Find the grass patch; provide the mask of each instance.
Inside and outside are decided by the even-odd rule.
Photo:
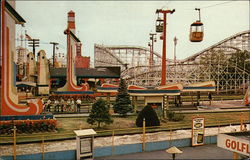
[[[17,142],[23,142],[40,141],[44,138],[46,140],[58,139],[67,138],[75,138],[74,130],[93,128],[97,131],[98,135],[96,136],[108,136],[112,135],[112,130],[115,130],[115,135],[124,134],[142,133],[142,129],[137,127],[136,127],[135,123],[137,116],[131,116],[123,117],[113,116],[114,123],[110,125],[107,125],[97,130],[97,126],[92,126],[87,123],[87,117],[71,118],[57,118],[58,124],[58,128],[57,132],[34,133],[32,134],[17,134]],[[191,128],[192,120],[193,116],[201,116],[205,117],[206,126],[214,126],[234,124],[240,124],[240,120],[242,116],[244,123],[250,123],[250,111],[245,112],[239,112],[217,113],[203,113],[199,114],[187,113],[183,114],[185,115],[183,121],[177,122],[170,122],[172,121],[161,122],[161,126],[159,127],[148,128],[147,131],[159,131],[179,129],[186,128]],[[12,135],[0,135],[0,143],[12,143],[13,139]]]

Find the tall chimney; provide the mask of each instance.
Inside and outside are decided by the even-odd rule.
[[[71,10],[72,11],[68,12],[68,29],[71,30],[75,35],[75,13]]]

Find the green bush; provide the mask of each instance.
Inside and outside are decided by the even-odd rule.
[[[107,103],[103,99],[99,99],[92,105],[91,114],[90,112],[89,116],[87,120],[87,124],[88,123],[92,125],[98,124],[98,128],[100,128],[102,123],[109,124],[113,123],[113,121],[110,114],[109,113],[109,109]]]
[[[143,109],[139,114],[136,120],[136,126],[138,127],[142,127],[143,125],[143,120],[145,117],[145,121],[146,127],[153,126],[160,126],[160,122],[156,113],[154,109],[149,105],[148,105],[143,108]]]
[[[126,83],[124,79],[121,79],[118,90],[118,93],[116,97],[116,100],[113,106],[114,112],[117,113],[122,116],[126,116],[127,114],[128,113],[133,111],[133,106],[131,105],[130,96],[128,93],[127,88],[127,87]]]
[[[168,112],[167,110],[167,117],[169,121],[177,121],[175,122],[179,121],[182,121],[185,117],[183,114],[177,113],[174,112],[169,110]]]

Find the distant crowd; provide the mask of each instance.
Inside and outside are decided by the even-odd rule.
[[[80,113],[80,108],[84,101],[85,102],[91,102],[96,98],[86,95],[88,96],[51,96],[46,100],[47,99],[42,99],[43,104],[43,108],[44,112],[76,112]]]

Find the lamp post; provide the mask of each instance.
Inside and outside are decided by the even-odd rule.
[[[149,60],[150,70],[154,64],[153,58],[154,46],[154,42],[156,42],[156,37],[155,39],[156,33],[151,33],[149,34],[150,36],[150,43],[149,41],[148,45],[150,48],[150,56]]]
[[[175,82],[176,80],[176,66],[177,68],[176,63],[176,50],[177,40],[178,40],[175,36],[173,40],[174,40],[174,61],[175,75]]]
[[[51,42],[49,43],[53,45],[53,67],[55,67],[55,47],[60,43],[53,42]]]
[[[161,85],[166,85],[166,30],[167,18],[167,14],[169,13],[171,14],[175,12],[175,9],[171,10],[167,10],[157,9],[156,12],[157,14],[162,13],[163,15],[163,19],[164,17],[163,22],[163,43],[162,58],[162,68],[161,81]]]
[[[184,153],[182,151],[177,148],[177,147],[174,146],[166,150],[166,152],[172,154],[172,156],[173,160],[175,160],[176,153],[177,154],[179,154]]]

